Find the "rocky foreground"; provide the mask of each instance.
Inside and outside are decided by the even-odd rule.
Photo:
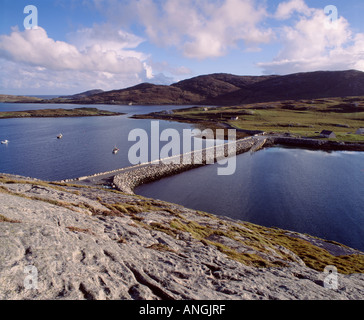
[[[214,299],[218,300],[235,299],[364,299],[364,254],[340,244],[288,231],[263,227],[212,215],[165,202],[98,188],[47,182],[0,174],[0,299],[138,299],[155,300],[178,299],[190,300]],[[328,274],[322,271],[328,265],[333,265],[338,269],[337,288],[329,288],[325,285]],[[29,269],[34,277],[34,282],[29,282]]]

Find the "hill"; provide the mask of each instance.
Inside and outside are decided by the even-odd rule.
[[[353,70],[345,71],[322,71],[292,74],[280,76],[276,75],[264,76],[241,76],[223,73],[204,75],[185,80],[168,86],[145,83],[129,88],[100,93],[73,99],[73,103],[100,103],[123,104],[154,105],[170,104],[175,105],[234,105],[272,101],[308,99],[335,97],[358,96],[364,95],[364,72]]]
[[[125,105],[129,104],[150,105],[156,105],[173,104],[180,105],[194,103],[202,99],[199,95],[176,87],[160,85],[156,85],[148,83],[143,83],[129,88],[104,92],[80,99],[73,100],[74,103],[121,104]]]
[[[364,96],[364,72],[352,70],[344,71],[323,71],[300,73],[287,75],[251,76],[243,76],[221,73],[199,76],[169,85],[157,85],[146,83],[123,89],[104,92],[100,89],[87,91],[82,93],[70,96],[65,96],[49,100],[43,100],[34,98],[0,95],[0,102],[23,102],[54,103],[94,104],[139,105],[214,105],[218,106],[239,105],[247,103],[271,102],[287,100],[313,99],[358,96]]]
[[[364,95],[364,72],[351,70],[347,71],[323,71],[304,73],[300,73],[283,76],[271,77],[271,78],[253,83],[241,89],[228,94],[222,94],[216,98],[218,104],[233,104],[252,103],[274,101],[290,100],[311,99],[337,97],[360,96]]]

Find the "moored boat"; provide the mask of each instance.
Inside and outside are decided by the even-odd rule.
[[[1,144],[8,144],[9,141],[8,140],[5,140],[1,141]]]

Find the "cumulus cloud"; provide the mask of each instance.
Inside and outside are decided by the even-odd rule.
[[[270,74],[274,73],[283,74],[307,71],[357,69],[364,71],[364,56],[363,52],[364,48],[363,44],[364,34],[359,33],[355,34],[352,30],[348,21],[344,17],[340,17],[337,21],[330,22],[323,9],[310,9],[300,0],[293,0],[278,7],[276,16],[288,18],[295,12],[299,14],[292,26],[286,25],[280,28],[277,32],[279,41],[281,42],[282,48],[273,61],[264,63],[258,63],[259,67],[263,68],[265,74]]]
[[[273,12],[267,12],[266,0],[201,0],[197,1],[187,0],[183,1],[175,0],[132,0],[122,2],[115,0],[93,0],[98,8],[107,12],[108,16],[116,18],[118,14],[123,17],[122,21],[128,21],[129,25],[136,22],[145,28],[145,33],[149,41],[161,46],[178,48],[186,58],[201,59],[226,56],[232,49],[238,48],[245,52],[260,52],[261,45],[271,43],[280,45],[281,49],[272,61],[256,64],[266,73],[286,73],[327,69],[328,70],[355,68],[363,70],[363,34],[353,32],[347,20],[342,17],[330,24],[323,7],[318,9],[308,6],[305,0],[296,0],[276,1],[277,5]]]
[[[145,27],[146,33],[152,42],[161,46],[174,46],[180,49],[186,57],[191,58],[203,59],[213,57],[220,57],[228,53],[230,49],[237,47],[238,42],[243,41],[247,48],[252,47],[256,48],[257,44],[268,43],[273,35],[272,29],[260,26],[260,22],[267,16],[266,7],[258,6],[256,0],[228,0],[211,2],[206,0],[197,1],[187,0],[183,1],[175,0],[166,0],[159,4],[151,0],[140,0],[134,2],[133,11],[137,13],[140,23]]]
[[[112,73],[97,71],[59,70],[51,70],[43,67],[39,67],[18,63],[0,58],[0,67],[2,76],[0,78],[0,92],[4,94],[14,92],[25,94],[60,94],[77,93],[88,90],[93,89],[113,90],[135,85],[148,79],[145,71],[139,74]]]
[[[60,70],[95,71],[115,73],[139,73],[143,71],[143,65],[140,60],[134,57],[126,57],[119,54],[119,51],[106,48],[99,44],[95,44],[86,48],[81,51],[74,45],[61,41],[56,41],[48,37],[46,32],[43,28],[39,27],[36,29],[20,31],[15,29],[10,35],[0,35],[0,56],[9,60],[20,62],[31,65],[44,67],[51,70]]]
[[[0,89],[4,92],[15,89],[21,89],[36,92],[37,89],[46,88],[48,92],[76,92],[93,88],[100,88],[106,90],[118,89],[135,85],[141,82],[148,81],[167,82],[168,78],[159,74],[155,76],[152,67],[146,62],[151,56],[135,49],[146,40],[131,33],[115,28],[108,24],[95,25],[91,28],[83,28],[67,35],[68,42],[52,40],[41,26],[36,29],[20,31],[15,27],[9,35],[0,35],[0,67],[2,71],[2,76],[0,80]]]
[[[96,24],[91,28],[83,28],[71,33],[67,34],[68,41],[82,51],[86,52],[92,48],[96,47],[102,52],[115,51],[119,57],[135,57],[140,60],[144,60],[148,57],[144,53],[133,50],[130,50],[136,48],[146,40],[122,29],[117,28],[109,23],[103,24]]]

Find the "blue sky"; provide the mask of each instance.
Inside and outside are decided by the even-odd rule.
[[[124,88],[143,82],[168,84],[198,75],[221,72],[243,75],[282,74],[322,70],[336,70],[355,69],[364,71],[364,1],[342,0],[194,0],[51,0],[0,0],[0,94],[70,94],[96,88],[107,90]],[[24,7],[31,4],[38,9],[38,28],[24,29],[24,20],[29,14],[23,14]],[[323,9],[329,5],[335,6],[338,12],[337,19],[330,22]]]

